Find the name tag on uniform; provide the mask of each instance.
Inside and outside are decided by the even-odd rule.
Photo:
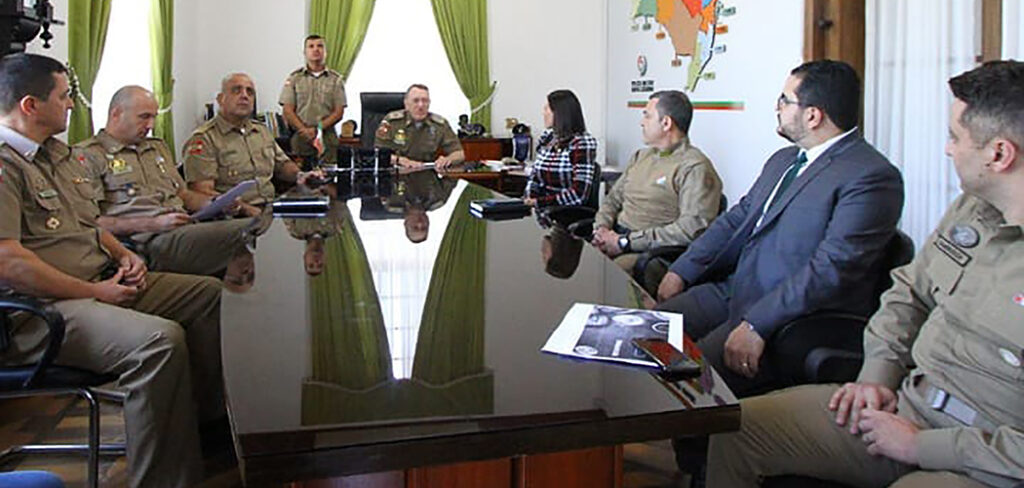
[[[54,189],[50,188],[50,189],[43,190],[38,192],[38,196],[41,198],[47,199],[56,197],[59,193]]]
[[[971,256],[966,253],[944,236],[940,235],[938,237],[934,242],[935,246],[942,252],[961,267],[965,266],[971,261]]]

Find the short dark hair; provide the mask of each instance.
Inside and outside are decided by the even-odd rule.
[[[861,85],[859,77],[853,67],[843,61],[825,60],[806,62],[791,71],[791,74],[801,80],[796,92],[800,105],[806,107],[816,107],[823,111],[835,125],[845,132],[857,126],[860,110]]]
[[[25,96],[32,96],[41,100],[46,101],[56,84],[53,74],[58,73],[67,73],[67,68],[58,61],[50,57],[34,54],[19,53],[9,55],[0,59],[0,113],[6,114],[11,112]]]
[[[553,115],[553,128],[555,136],[560,139],[571,137],[586,132],[586,127],[581,106],[578,99],[572,91],[571,90],[555,90],[547,95],[548,104]]]
[[[685,135],[687,134],[692,122],[693,114],[693,106],[687,95],[677,90],[662,90],[649,95],[649,99],[658,99],[655,106],[658,112],[659,117],[669,117],[677,128]]]
[[[321,36],[317,34],[310,34],[304,39],[303,43],[304,47],[308,41],[313,40],[321,40],[325,39]]]
[[[405,96],[408,96],[410,92],[414,89],[419,89],[430,92],[429,91],[429,89],[426,85],[418,83],[414,83],[408,87],[405,93]]]
[[[966,127],[975,143],[985,145],[995,137],[1002,136],[1009,138],[1018,146],[1024,145],[1024,62],[1016,61],[990,61],[981,66],[951,78],[948,82],[954,96],[968,105],[959,120]]]

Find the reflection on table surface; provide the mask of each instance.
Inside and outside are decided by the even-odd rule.
[[[581,302],[640,308],[643,294],[617,266],[589,246],[572,246],[579,258],[574,270],[551,272],[550,253],[552,237],[533,218],[493,222],[473,218],[468,211],[469,201],[497,196],[471,183],[443,178],[430,170],[395,176],[378,175],[331,185],[326,191],[335,197],[325,218],[276,219],[256,243],[254,284],[244,292],[225,291],[222,313],[223,360],[233,429],[241,437],[263,433],[313,432],[319,448],[581,421],[736,405],[735,398],[708,367],[699,379],[667,388],[645,370],[570,361],[538,351],[572,303]],[[259,450],[286,450],[292,447],[263,445]],[[699,352],[688,342],[688,353],[699,359]],[[240,456],[253,453],[242,441]]]

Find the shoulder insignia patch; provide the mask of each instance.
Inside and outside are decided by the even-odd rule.
[[[390,123],[385,120],[381,122],[376,132],[376,136],[380,138],[386,138],[389,136],[391,127]]]
[[[400,110],[399,110],[388,113],[385,117],[385,120],[395,120],[404,118],[404,111]]]

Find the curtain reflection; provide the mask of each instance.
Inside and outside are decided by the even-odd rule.
[[[313,375],[304,383],[302,403],[304,425],[436,416],[488,414],[493,412],[493,375],[484,367],[484,286],[486,254],[486,224],[469,216],[468,201],[490,197],[490,191],[470,185],[462,193],[444,234],[433,269],[421,319],[411,379],[395,379],[391,371],[387,336],[365,251],[346,208],[340,233],[324,241],[324,273],[312,280],[311,316],[314,323],[313,352]],[[428,210],[439,205],[431,202],[440,190],[444,201],[455,184],[435,186],[431,180],[422,177],[410,185],[398,184],[403,207],[418,206]],[[426,172],[436,181],[434,172]],[[388,206],[399,202],[392,198]]]

